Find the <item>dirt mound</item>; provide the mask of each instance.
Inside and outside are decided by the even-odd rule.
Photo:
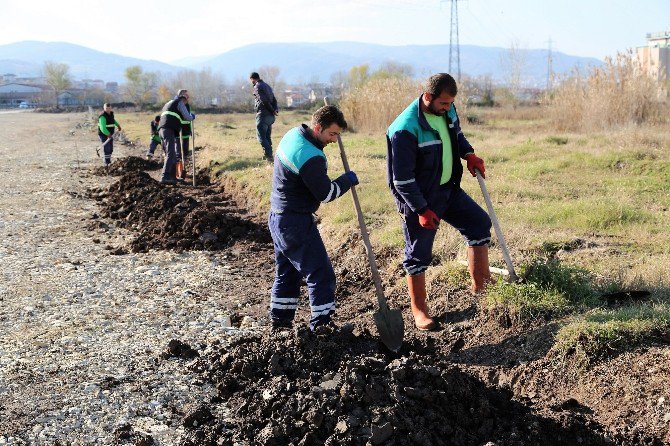
[[[443,360],[412,351],[401,357],[393,357],[380,350],[378,342],[367,332],[361,334],[327,330],[313,333],[304,326],[294,330],[242,336],[227,345],[213,344],[191,366],[216,385],[219,394],[210,404],[188,409],[183,422],[185,431],[180,444],[186,446],[242,443],[270,445],[482,445],[492,441],[496,445],[524,445],[609,444],[597,433],[599,426],[588,426],[579,412],[571,412],[560,422],[534,415],[528,407],[512,400],[510,393],[486,387],[478,380]],[[232,412],[224,419],[216,419],[216,404],[225,404]],[[194,414],[199,414],[199,422],[193,423]]]
[[[154,171],[162,168],[162,162],[155,160],[148,160],[134,156],[123,158],[113,161],[107,169],[102,165],[91,170],[94,175],[103,176],[107,175],[118,176],[128,172],[145,171]]]
[[[270,238],[264,227],[246,218],[241,217],[230,198],[226,196],[220,188],[210,187],[197,189],[199,196],[206,197],[201,201],[181,193],[180,189],[188,193],[188,188],[164,187],[142,170],[125,172],[117,181],[106,189],[93,191],[92,197],[102,200],[102,216],[118,220],[119,226],[133,229],[137,234],[130,246],[131,252],[145,252],[151,249],[163,249],[180,251],[205,249],[214,250],[223,249],[239,239],[266,241]],[[138,161],[128,161],[124,166],[132,166]],[[138,158],[133,159],[146,162]]]

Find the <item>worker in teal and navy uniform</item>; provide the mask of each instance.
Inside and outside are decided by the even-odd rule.
[[[336,277],[313,215],[322,203],[328,203],[340,197],[359,181],[351,170],[332,180],[328,177],[326,156],[323,151],[326,145],[337,140],[338,135],[348,126],[342,112],[334,106],[325,106],[316,111],[312,117],[311,128],[304,124],[288,131],[279,144],[274,162],[269,225],[275,252],[275,278],[271,293],[270,314],[274,330],[291,326],[297,307],[301,283],[304,277],[307,285],[311,310],[310,327],[313,330],[322,325],[331,325],[331,318],[335,310]]]
[[[102,143],[104,143],[103,152],[104,152],[103,163],[106,168],[111,163],[111,159],[113,150],[113,136],[116,127],[120,131],[122,130],[120,124],[115,119],[111,104],[106,102],[103,107],[103,113],[99,115],[98,124],[98,135]]]
[[[461,129],[460,122],[454,102],[458,91],[456,80],[447,73],[438,73],[429,78],[423,93],[416,99],[393,121],[387,132],[387,162],[388,184],[400,214],[405,241],[403,266],[406,272],[409,297],[416,328],[420,330],[435,330],[438,322],[429,315],[425,274],[432,261],[432,248],[440,222],[444,221],[458,230],[467,244],[468,266],[471,278],[473,293],[483,293],[491,279],[489,269],[488,248],[491,238],[491,218],[460,186],[463,172],[462,160],[466,161],[467,169],[473,177],[478,170],[484,178],[485,172],[484,161],[477,156]]]

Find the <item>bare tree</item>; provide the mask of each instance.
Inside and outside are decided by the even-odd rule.
[[[414,72],[413,67],[409,64],[393,61],[385,61],[380,67],[378,71],[387,73],[392,76],[407,77],[411,78]]]
[[[225,83],[222,76],[214,74],[209,67],[200,71],[188,70],[179,71],[167,84],[173,93],[180,89],[188,89],[190,96],[190,103],[195,106],[202,107],[209,107],[222,101],[221,97],[225,88]]]
[[[56,105],[57,109],[59,106],[59,94],[71,86],[71,77],[69,73],[69,68],[68,64],[46,61],[43,68],[44,76],[48,85],[49,85],[54,89]]]
[[[143,72],[143,69],[138,65],[127,67],[125,74],[126,82],[125,89],[125,93],[129,100],[139,105],[144,105],[155,102],[156,90],[158,86],[158,74],[151,72]]]
[[[526,51],[522,49],[517,41],[513,41],[505,55],[501,56],[501,64],[503,73],[505,73],[505,83],[510,92],[511,98],[510,98],[514,107],[518,104],[520,92],[523,85],[523,78],[526,67]]]
[[[275,85],[278,81],[280,71],[279,67],[275,66],[268,65],[264,65],[259,67],[257,71],[262,79],[267,83],[274,89]]]
[[[355,66],[350,69],[347,80],[348,88],[353,89],[362,86],[368,80],[370,76],[369,71],[369,64],[362,64],[364,65]]]

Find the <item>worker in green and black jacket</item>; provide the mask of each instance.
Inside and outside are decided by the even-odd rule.
[[[175,168],[177,163],[178,139],[181,128],[182,121],[191,121],[195,119],[195,114],[188,111],[186,107],[189,97],[188,90],[181,89],[173,99],[165,104],[162,110],[159,125],[159,134],[162,140],[166,155],[160,182],[163,184],[176,184],[176,175]]]
[[[120,124],[115,119],[111,104],[106,102],[103,107],[103,113],[99,115],[98,124],[98,134],[100,141],[104,144],[103,148],[104,152],[103,163],[105,167],[110,166],[113,149],[113,136],[116,127],[120,131],[122,130]]]

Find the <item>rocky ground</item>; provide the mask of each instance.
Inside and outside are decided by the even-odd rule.
[[[273,272],[272,247],[262,216],[237,204],[245,201],[232,183],[209,180],[206,172],[199,172],[198,185],[162,186],[156,183],[158,164],[141,160],[142,147],[116,144],[111,171],[100,168],[95,153],[96,137],[85,123],[85,114],[0,114],[5,137],[1,144],[0,233],[0,445],[82,445],[86,444],[187,445],[641,445],[668,445],[670,414],[668,358],[670,351],[663,342],[616,354],[581,374],[551,356],[550,348],[557,325],[552,322],[514,328],[486,310],[464,289],[445,289],[436,281],[432,287],[432,305],[443,324],[435,334],[413,331],[394,253],[377,253],[391,306],[402,309],[406,327],[404,346],[397,354],[388,351],[379,343],[372,318],[374,295],[360,239],[355,235],[330,246],[338,278],[338,323],[352,322],[354,331],[310,332],[305,325],[307,308],[300,308],[295,329],[272,332],[267,328],[267,298]]]

